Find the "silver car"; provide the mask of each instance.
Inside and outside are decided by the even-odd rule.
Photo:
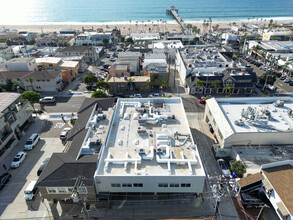
[[[28,153],[26,153],[22,151],[18,152],[16,156],[14,158],[11,164],[11,168],[16,168],[20,166],[20,165],[24,160],[27,154]]]

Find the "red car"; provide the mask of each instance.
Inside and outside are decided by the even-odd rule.
[[[206,102],[205,98],[200,98],[199,101],[200,104],[206,104]]]

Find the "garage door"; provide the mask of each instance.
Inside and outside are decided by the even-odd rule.
[[[41,90],[46,91],[56,91],[56,88],[54,87],[43,87],[43,89]]]

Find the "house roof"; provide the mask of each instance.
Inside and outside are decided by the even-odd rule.
[[[291,193],[293,189],[293,168],[290,164],[286,164],[286,165],[277,166],[273,167],[265,168],[262,170],[265,177],[269,182],[271,184],[275,191],[279,196],[282,201],[292,216],[293,214],[293,194]]]
[[[16,100],[22,95],[18,93],[6,92],[1,92],[0,94],[1,98],[0,105],[0,112],[2,112],[4,110]]]
[[[12,79],[25,77],[27,75],[31,73],[27,71],[23,72],[14,72],[6,71],[4,72],[0,72],[0,79],[6,80],[7,79]]]
[[[18,57],[20,58],[15,58],[2,62],[5,63],[27,63],[32,61],[36,59],[33,57]]]
[[[260,173],[255,173],[255,174],[248,176],[237,181],[239,186],[241,187],[245,187],[246,186],[262,180],[263,179],[263,175]]]
[[[35,79],[36,80],[50,79],[54,79],[62,72],[60,71],[52,71],[42,70],[44,71],[40,71],[32,72],[22,78],[25,78],[26,79],[31,77]]]
[[[66,47],[60,50],[60,53],[68,53],[73,52],[78,53],[82,53],[88,50],[88,47],[86,46],[69,46],[71,47]]]
[[[79,176],[85,177],[83,183],[87,186],[92,186],[94,174],[98,158],[98,154],[89,155],[85,155],[79,158],[77,158],[81,146],[83,142],[88,131],[88,128],[85,127],[93,110],[97,107],[102,108],[102,110],[106,110],[114,105],[114,98],[96,99],[91,99],[87,98],[83,103],[78,113],[78,119],[75,124],[70,133],[67,140],[71,141],[71,145],[67,151],[63,153],[54,153],[48,163],[41,175],[38,181],[37,185],[46,187],[49,186],[73,186],[75,182],[75,178]]]

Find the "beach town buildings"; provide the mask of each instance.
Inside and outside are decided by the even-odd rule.
[[[260,97],[246,98],[243,97],[239,98],[213,98],[206,101],[204,120],[210,127],[210,129],[214,134],[216,144],[213,146],[217,157],[230,157],[232,148],[238,146],[242,146],[252,147],[266,145],[268,146],[273,145],[292,145],[293,119],[292,117],[293,101],[292,97]]]
[[[7,43],[0,43],[0,62],[3,61],[8,60],[14,57],[14,53],[12,47],[7,45]]]
[[[1,62],[0,65],[0,71],[37,71],[38,69],[36,62],[34,57],[21,57],[19,58],[15,58]]]
[[[293,35],[293,31],[286,28],[282,28],[276,27],[277,28],[273,28],[265,29],[262,36],[263,36],[262,39],[264,41],[270,40],[274,40],[285,41],[292,40]]]
[[[280,161],[266,164],[261,166],[257,173],[241,179],[237,181],[239,187],[238,194],[239,199],[243,205],[248,206],[255,205],[257,201],[261,201],[257,197],[257,195],[262,195],[269,200],[269,206],[275,210],[276,216],[274,219],[287,220],[293,220],[293,205],[292,201],[293,197],[291,193],[293,185],[293,160],[287,160],[285,161]]]
[[[86,62],[90,63],[94,63],[97,61],[98,57],[97,53],[95,48],[90,46],[70,46],[68,47],[63,48],[55,55],[58,56],[79,56],[84,55],[85,59]]]
[[[26,100],[21,99],[21,94],[17,93],[5,92],[1,92],[0,109],[0,158],[5,158],[17,144],[21,136],[25,133],[24,129],[28,123],[33,121],[32,114],[33,109],[30,103]]]
[[[79,176],[85,177],[84,185],[79,188],[81,197],[86,197],[86,201],[92,203],[96,201],[110,201],[116,198],[123,199],[127,197],[136,198],[146,198],[150,199],[163,198],[176,194],[180,198],[185,195],[194,196],[203,192],[205,177],[205,172],[188,124],[181,98],[164,98],[150,99],[118,99],[117,104],[113,107],[114,99],[86,99],[78,113],[79,117],[68,137],[68,150],[63,153],[54,153],[38,181],[37,185],[43,198],[50,200],[68,200],[73,192],[73,188]]]
[[[46,46],[47,47],[58,47],[73,46],[75,42],[75,40],[74,35],[62,35],[51,33],[50,34],[46,34],[35,38],[36,44],[37,46],[42,47]]]
[[[109,40],[109,44],[112,44],[112,32],[105,32],[101,33],[97,32],[85,32],[78,35],[77,35],[75,43],[78,45],[86,46],[90,45],[95,46],[99,46],[96,44],[103,44],[103,39],[105,39],[105,38]]]
[[[178,50],[176,56],[176,64],[181,82],[185,87],[187,93],[192,95],[213,94],[215,93],[220,94],[251,94],[253,91],[254,85],[257,81],[256,76],[251,67],[246,66],[240,62],[234,61],[229,57],[229,51],[219,49],[213,46],[200,45],[202,46],[190,46]]]
[[[166,38],[168,39],[166,40],[172,40],[170,41],[178,40],[182,42],[183,44],[192,43],[196,37],[197,39],[198,37],[198,41],[200,39],[200,35],[193,33],[189,34],[177,33],[168,33]]]
[[[47,92],[58,91],[62,89],[63,87],[63,83],[67,81],[66,80],[68,77],[68,72],[67,70],[57,69],[47,69],[49,70],[35,71],[30,72],[28,71],[23,72],[21,71],[16,71],[18,72],[12,71],[0,72],[0,80],[1,84],[6,85],[11,85],[14,83],[12,82],[17,82],[19,88],[17,89],[21,92],[22,91],[30,91]]]
[[[149,32],[145,33],[144,32],[140,33],[132,33],[128,36],[130,37],[135,41],[147,41],[160,40],[161,38],[159,33],[155,33]]]

